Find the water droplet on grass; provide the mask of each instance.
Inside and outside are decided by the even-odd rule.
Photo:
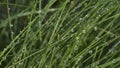
[[[69,58],[73,57],[72,56],[71,53],[68,57]]]
[[[6,57],[2,57],[3,60],[6,60]]]
[[[92,54],[94,52],[91,50],[90,49],[89,54]]]
[[[74,29],[72,29],[71,32],[74,32]]]
[[[98,15],[98,17],[101,17],[101,15]]]
[[[75,46],[74,49],[75,51],[78,50],[78,46]]]
[[[78,19],[81,21],[84,19],[82,18]]]
[[[78,38],[80,37],[76,37],[76,40],[80,39]]]
[[[113,60],[112,63],[115,63],[115,60]]]
[[[86,30],[81,31],[84,33],[86,33]]]
[[[99,64],[99,61],[96,61],[96,62],[92,64],[92,68],[96,68]]]
[[[107,57],[104,57],[104,59],[107,59]]]
[[[98,29],[96,25],[94,28],[94,31],[97,31]]]
[[[113,34],[110,35],[111,39],[112,38],[116,36]]]
[[[87,14],[84,16],[87,18],[90,16]]]
[[[99,37],[95,37],[95,40],[100,40],[100,38]]]
[[[79,21],[81,22],[85,22],[84,18],[80,18]]]
[[[10,27],[13,27],[13,24],[10,24]]]
[[[9,12],[11,8],[8,8]]]
[[[57,59],[58,59],[62,57],[61,54],[57,54],[55,55]]]

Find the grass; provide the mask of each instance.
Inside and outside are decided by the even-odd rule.
[[[119,68],[120,66],[120,29],[120,4],[119,6],[120,1],[118,0],[72,0],[74,1],[66,0],[38,0],[34,1],[34,0],[29,1],[25,0],[18,1],[18,0],[14,1],[14,2],[6,0],[7,1],[0,1],[0,67],[3,68]]]

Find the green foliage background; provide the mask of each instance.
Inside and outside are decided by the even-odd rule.
[[[13,0],[0,0],[0,68],[119,68],[120,66],[120,13],[120,1],[118,0]]]

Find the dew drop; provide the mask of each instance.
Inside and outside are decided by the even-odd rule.
[[[91,26],[89,25],[88,23],[87,27]]]
[[[107,57],[104,57],[104,59],[107,59]]]
[[[96,46],[96,50],[97,49],[100,47]]]
[[[99,40],[100,38],[99,37],[95,37],[95,40]]]
[[[107,11],[110,9],[106,8]]]
[[[113,34],[111,34],[110,37],[112,38],[116,35]]]
[[[23,47],[22,53],[26,53],[28,51],[24,48]]]
[[[45,68],[48,68],[47,64],[46,66],[45,64]]]
[[[112,62],[113,63],[115,63],[114,59]]]
[[[74,32],[74,29],[71,29],[71,32]]]
[[[64,37],[60,38],[63,40],[64,40]]]
[[[79,21],[83,23],[85,22],[85,19],[84,18],[80,18]]]
[[[76,37],[76,40],[79,40],[79,37]]]
[[[75,46],[74,49],[75,51],[78,50],[78,46]]]
[[[61,54],[57,54],[55,55],[57,59],[58,59],[62,57]]]
[[[32,68],[34,67],[30,66],[28,67]]]
[[[86,33],[86,30],[81,31],[84,33]]]
[[[90,17],[88,16],[90,15],[85,15],[86,18]]]
[[[11,8],[8,8],[9,11]]]
[[[99,61],[97,61],[91,65],[93,66],[91,67],[95,68],[99,65]]]
[[[11,31],[12,35],[14,34],[13,30],[12,33]]]
[[[67,45],[67,47],[70,47],[70,45]]]
[[[63,62],[66,63],[68,61],[66,60]]]
[[[72,56],[71,53],[68,57],[69,58],[73,57]]]
[[[77,65],[79,61],[84,57],[82,56],[81,55],[75,63],[75,65]]]
[[[98,16],[99,17],[101,17],[100,13]]]
[[[19,65],[23,65],[23,63],[19,63]]]
[[[14,56],[14,61],[17,62],[18,61],[16,56],[15,58]]]
[[[2,57],[3,60],[6,60],[6,57]]]
[[[62,23],[60,26],[61,27],[63,27]]]
[[[94,31],[97,31],[98,29],[96,25],[94,28]]]
[[[97,6],[93,6],[93,8],[97,8]]]
[[[91,19],[92,23],[94,20],[95,19]]]
[[[81,21],[84,19],[82,18],[78,19]]]
[[[83,57],[84,56],[80,56],[81,60]]]
[[[91,50],[90,49],[89,54],[92,54],[94,52]]]
[[[13,24],[10,24],[10,27],[13,27]]]

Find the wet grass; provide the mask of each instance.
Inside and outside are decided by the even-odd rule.
[[[119,50],[120,44],[120,4],[119,6],[120,1],[118,0],[78,0],[74,1],[64,0],[57,0],[59,1],[53,0],[35,0],[37,1],[31,0],[29,1],[25,0],[21,0],[20,2],[17,0],[13,2],[11,1],[5,0],[7,1],[0,1],[0,66],[3,68],[57,68],[119,68],[120,66],[120,48]]]

